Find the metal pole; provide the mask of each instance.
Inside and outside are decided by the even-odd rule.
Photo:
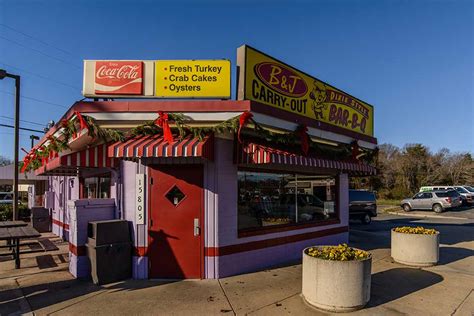
[[[19,128],[20,106],[20,76],[12,75],[11,77],[15,79],[15,89],[16,87],[15,96],[15,115],[14,120],[15,118],[14,131],[14,164],[13,199],[13,220],[18,220],[18,202],[19,198],[18,193],[19,171]]]
[[[30,135],[31,143],[31,148],[35,147],[34,146],[34,140],[39,140],[39,137],[34,135]]]

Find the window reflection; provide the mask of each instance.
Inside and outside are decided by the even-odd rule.
[[[110,198],[110,175],[106,176],[84,178],[84,190],[82,198],[88,199],[103,198]]]
[[[251,172],[247,171],[238,171],[238,224],[239,230],[279,225],[323,221],[338,217],[335,210],[336,190],[334,178],[289,174]]]

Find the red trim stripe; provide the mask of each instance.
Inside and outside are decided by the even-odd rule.
[[[147,251],[148,251],[147,247],[142,246],[140,247],[133,247],[133,254],[134,256],[143,257],[147,256]]]
[[[58,220],[54,219],[52,219],[52,223],[55,225],[59,226],[65,229],[65,230],[69,230],[69,225]]]
[[[319,231],[305,233],[289,236],[280,237],[276,238],[263,240],[244,243],[225,246],[219,247],[205,247],[205,256],[213,257],[229,255],[244,252],[255,250],[287,244],[321,237],[338,234],[345,233],[349,231],[348,225],[343,227],[340,227],[327,229]]]
[[[77,256],[86,256],[87,254],[87,250],[86,246],[77,246],[69,242],[69,252]]]

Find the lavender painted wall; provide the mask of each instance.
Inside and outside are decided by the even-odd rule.
[[[49,190],[53,192],[54,200],[54,207],[51,211],[53,221],[52,228],[52,232],[56,235],[66,240],[69,240],[69,231],[66,225],[69,225],[69,222],[67,210],[67,202],[70,200],[74,200],[79,198],[79,182],[78,177],[54,176],[49,176]]]
[[[132,161],[121,161],[120,168],[121,172],[122,202],[123,219],[132,222],[132,237],[133,247],[136,249],[145,248],[148,243],[147,239],[148,235],[146,224],[136,224],[136,212],[135,210],[136,206],[135,200],[136,194],[136,174],[141,173],[146,174],[147,169],[143,164]],[[148,279],[148,258],[145,256],[138,256],[134,255],[132,259],[132,274],[134,279]],[[148,215],[148,203],[145,203],[145,223],[147,223]],[[145,194],[145,201],[147,201],[147,197]],[[145,192],[147,192],[147,187],[145,187]]]
[[[216,137],[215,148],[215,162],[205,164],[205,176],[204,180],[205,194],[205,247],[214,248],[295,235],[324,230],[331,228],[348,226],[348,178],[346,174],[339,175],[339,198],[340,220],[339,224],[308,228],[290,231],[240,238],[238,236],[237,205],[237,166],[233,161],[233,141]],[[209,256],[205,258],[205,278],[218,278],[235,274],[258,270],[272,265],[284,263],[301,258],[301,250],[309,245],[320,244],[335,244],[348,241],[348,233],[339,234],[252,251],[217,257]]]
[[[225,256],[221,256],[219,260],[220,265],[218,277],[220,278],[259,270],[282,264],[296,262],[300,260],[302,256],[302,250],[307,247],[315,245],[332,245],[347,242],[348,233],[339,234],[328,236],[297,242],[240,253]]]
[[[205,212],[204,243],[206,248],[217,248],[221,243],[219,231],[228,229],[228,227],[222,227],[219,223],[223,222],[222,216],[225,216],[227,222],[235,220],[233,226],[237,224],[237,214],[232,213],[237,204],[237,166],[233,164],[233,140],[215,137],[214,162],[207,162],[204,166],[204,204]],[[219,264],[219,257],[212,256],[205,258],[205,278],[218,278]]]
[[[69,201],[79,200],[79,177],[59,176],[49,176],[49,190],[53,192],[54,198],[54,206],[51,210],[52,220],[53,218],[52,232],[56,235],[66,240],[69,240],[69,231],[67,227],[70,223],[68,216],[67,207],[68,200]],[[106,172],[111,172],[111,180],[110,197],[116,201],[115,218],[120,218],[120,209],[119,192],[120,176],[119,172],[115,170],[106,168],[96,168],[94,169],[86,170],[82,171],[82,176],[87,177],[105,173]]]
[[[69,236],[69,242],[74,248],[79,249],[85,246],[88,239],[87,230],[89,222],[94,221],[107,220],[114,219],[115,215],[115,199],[83,199],[79,200],[68,201],[67,206],[69,217],[69,225],[70,229]],[[79,256],[78,254],[81,250],[77,250],[78,253],[69,252],[70,256],[69,269],[71,274],[77,278],[87,277],[90,276],[90,263],[87,256]]]

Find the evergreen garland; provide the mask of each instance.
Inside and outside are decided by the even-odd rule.
[[[58,154],[63,151],[69,149],[68,143],[80,132],[76,127],[79,118],[75,117],[74,119],[61,121],[60,125],[62,128],[62,136],[59,138],[52,136],[48,136],[49,144],[46,146],[44,145],[27,154],[23,162],[20,163],[20,169],[23,168],[24,163],[29,163],[25,171],[35,170],[42,166],[44,161],[49,159],[52,151]],[[156,124],[156,121],[148,121],[131,129],[127,132],[116,129],[106,128],[101,128],[91,116],[85,115],[81,115],[86,123],[89,136],[96,140],[98,139],[104,142],[117,141],[123,142],[133,137],[158,135],[163,133],[163,129]],[[176,131],[180,139],[190,135],[201,140],[213,133],[231,132],[236,133],[239,128],[239,119],[240,115],[227,120],[213,126],[199,127],[194,127],[186,124],[184,115],[180,113],[168,113],[169,121],[172,125],[171,129]],[[251,138],[271,144],[284,150],[288,150],[299,151],[299,147],[300,138],[296,132],[275,132],[263,127],[252,119],[250,119],[250,125],[243,131]],[[351,158],[351,144],[341,144],[336,147],[334,146],[317,143],[309,139],[309,153],[329,159],[342,160],[347,160]],[[369,163],[373,163],[377,157],[378,149],[371,151],[365,150],[359,159]]]

